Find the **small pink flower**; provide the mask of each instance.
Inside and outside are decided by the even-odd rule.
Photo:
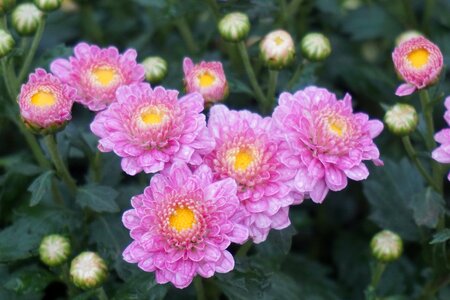
[[[438,78],[443,66],[443,57],[440,48],[422,36],[414,38],[412,38],[402,43],[394,49],[392,56],[395,67],[397,71],[406,82],[406,83],[399,86],[396,92],[396,96],[406,96],[412,94],[415,90],[424,88],[434,83]]]
[[[227,97],[228,93],[228,85],[222,65],[220,62],[205,62],[203,61],[195,66],[190,58],[185,58],[183,62],[183,68],[185,77],[184,79],[186,91],[187,93],[198,92],[202,95],[205,100],[205,103],[212,103],[220,101]]]
[[[343,100],[337,100],[335,95],[323,88],[309,87],[294,94],[284,93],[280,95],[279,104],[275,109],[273,116],[274,123],[278,130],[278,134],[290,151],[282,153],[280,159],[297,172],[294,182],[294,186],[299,192],[308,193],[312,200],[317,203],[322,203],[329,190],[336,191],[344,189],[347,185],[347,177],[354,180],[363,180],[368,177],[369,172],[363,161],[371,160],[377,165],[382,165],[378,148],[373,142],[374,138],[380,134],[383,128],[382,122],[375,120],[369,120],[368,115],[361,113],[353,113],[350,95],[346,95]]]
[[[76,101],[86,106],[93,111],[98,111],[104,109],[115,100],[115,93],[118,87],[144,81],[145,71],[142,65],[136,63],[137,52],[131,48],[121,55],[115,47],[111,47],[102,49],[97,46],[91,46],[85,43],[79,43],[74,49],[74,55],[68,59],[58,59],[53,62],[50,67],[52,72],[64,82],[71,85],[77,89],[79,97]]]
[[[65,125],[65,123],[71,119],[71,111],[74,100],[76,97],[76,90],[63,83],[56,77],[42,69],[38,68],[34,73],[30,74],[28,82],[22,85],[20,94],[18,97],[18,101],[22,118],[27,125],[32,129],[36,131],[41,132],[56,130]]]
[[[441,163],[448,164],[450,163],[450,128],[445,128],[435,134],[435,138],[436,142],[442,144],[436,149],[432,152],[432,158],[437,161]],[[448,96],[445,101],[445,106],[447,110],[444,115],[444,119],[450,127],[450,96]],[[450,182],[450,172],[447,177]]]
[[[208,127],[216,141],[216,149],[204,158],[205,164],[210,166],[213,171],[215,179],[233,178],[238,184],[238,194],[244,215],[248,216],[245,220],[245,225],[250,229],[250,236],[256,244],[262,242],[266,239],[271,228],[282,229],[290,224],[289,215],[289,206],[294,203],[290,183],[295,175],[295,172],[280,162],[279,158],[281,151],[278,146],[278,142],[273,139],[273,133],[271,129],[272,121],[270,117],[264,118],[248,111],[231,111],[223,105],[216,105],[211,108]]]
[[[191,172],[187,165],[179,163],[174,165],[162,173],[152,177],[150,186],[146,188],[143,194],[133,197],[131,203],[134,208],[125,212],[122,218],[123,223],[129,230],[133,241],[124,251],[123,256],[124,260],[130,263],[137,263],[140,268],[147,272],[155,272],[157,282],[161,284],[171,282],[178,288],[186,288],[197,274],[206,278],[213,276],[215,272],[224,273],[231,271],[234,267],[234,258],[227,250],[231,242],[242,244],[248,239],[248,230],[243,226],[238,224],[236,219],[239,208],[239,201],[236,195],[236,183],[230,178],[219,181],[213,181],[211,170],[205,165],[201,165],[195,172]]]
[[[206,126],[205,116],[200,113],[203,109],[203,99],[199,93],[189,94],[178,100],[178,92],[174,90],[166,90],[162,87],[151,88],[147,82],[120,87],[116,94],[117,101],[112,103],[107,109],[97,114],[91,125],[92,132],[100,137],[98,148],[103,152],[113,151],[122,158],[122,168],[128,175],[134,175],[139,172],[154,173],[162,170],[176,160],[196,165],[202,164],[201,155],[209,153],[214,147],[214,141],[210,136]]]

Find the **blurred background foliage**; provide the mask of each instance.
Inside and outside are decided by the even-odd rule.
[[[135,48],[141,60],[150,55],[161,56],[169,62],[169,76],[160,84],[182,91],[182,59],[186,56],[198,60],[219,60],[223,63],[230,86],[230,97],[224,102],[232,108],[258,110],[235,46],[220,39],[216,26],[218,19],[226,12],[241,11],[249,15],[252,26],[247,43],[254,67],[264,88],[269,74],[258,59],[258,41],[269,31],[280,28],[287,30],[297,43],[296,63],[281,72],[276,92],[297,90],[312,84],[328,88],[341,96],[348,92],[353,96],[355,110],[366,112],[373,118],[382,118],[386,107],[400,101],[407,101],[418,107],[416,96],[400,99],[393,94],[399,82],[390,57],[398,35],[409,29],[420,30],[443,51],[446,66],[450,64],[450,0],[236,0],[232,1],[194,0],[66,0],[60,10],[48,16],[46,30],[33,65],[47,68],[53,58],[72,54],[72,46],[82,40],[103,46],[114,45],[120,49]],[[400,139],[386,131],[376,140],[386,167],[372,168],[370,178],[363,183],[353,182],[342,192],[330,193],[323,204],[317,206],[308,200],[291,210],[292,226],[285,230],[271,232],[268,241],[252,248],[247,257],[238,257],[235,271],[207,281],[208,295],[212,297],[217,287],[223,290],[222,299],[362,299],[370,278],[370,238],[382,227],[399,233],[405,241],[405,252],[401,259],[388,266],[379,287],[379,296],[389,300],[414,299],[423,296],[423,286],[433,278],[432,268],[436,265],[448,274],[448,258],[436,257],[428,245],[435,231],[437,217],[445,213],[445,200],[428,192],[422,179],[405,154]],[[99,185],[90,184],[93,175],[88,163],[89,156],[96,151],[96,139],[89,130],[92,113],[76,104],[73,120],[65,130],[58,134],[58,144],[82,190],[74,200],[67,196],[65,209],[53,205],[49,190],[52,175],[39,168],[34,162],[22,137],[4,115],[6,110],[4,87],[0,85],[0,299],[61,299],[67,296],[66,288],[51,271],[38,261],[37,250],[41,238],[46,234],[57,232],[71,236],[75,254],[87,249],[97,251],[107,260],[110,274],[105,286],[106,293],[113,299],[196,299],[193,286],[179,291],[168,285],[156,285],[152,275],[122,261],[121,254],[130,239],[121,222],[121,213],[130,208],[129,197],[141,192],[148,183],[150,176],[141,174],[133,178],[123,175],[117,157],[109,153],[100,155],[102,174]],[[306,63],[298,80],[288,83],[303,59],[299,50],[300,40],[307,32],[321,32],[330,38],[333,50],[331,55],[324,63]],[[440,97],[450,93],[450,83],[444,70],[439,83],[430,91]],[[443,127],[443,105],[436,104],[435,119],[438,129]],[[450,299],[450,288],[445,286],[434,296],[439,300]],[[450,237],[448,232],[441,232],[436,243],[443,249]],[[94,292],[79,292],[76,300],[95,298]],[[420,142],[423,129],[421,125],[411,139]],[[89,207],[93,214],[83,215],[83,207]]]

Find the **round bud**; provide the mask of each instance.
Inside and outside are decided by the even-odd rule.
[[[15,45],[15,42],[13,38],[9,33],[2,29],[0,29],[0,59],[8,55],[13,49]]]
[[[403,244],[402,240],[399,235],[391,231],[387,230],[383,230],[375,235],[372,239],[370,244],[371,248],[372,255],[378,260],[385,263],[397,260],[401,256],[403,249]]]
[[[295,54],[295,48],[294,43],[290,34],[283,30],[275,30],[266,35],[260,44],[260,52],[262,59],[267,66],[272,69],[281,69],[289,65],[294,60]]]
[[[107,267],[105,261],[96,253],[87,251],[80,254],[72,260],[70,268],[70,276],[72,281],[74,285],[82,289],[90,289],[95,288],[101,286],[106,279],[107,275]]]
[[[395,41],[396,46],[397,46],[404,42],[417,37],[423,36],[423,34],[418,31],[414,30],[409,30],[404,32],[397,37]]]
[[[142,63],[144,67],[146,80],[153,84],[161,82],[166,76],[168,71],[168,67],[167,63],[163,58],[154,56],[156,57],[149,57],[145,59]]]
[[[41,261],[45,264],[49,266],[56,266],[60,265],[65,262],[68,258],[71,251],[71,247],[69,239],[63,236],[57,234],[53,234],[44,237],[41,242],[39,249],[39,253]]]
[[[343,0],[341,3],[342,8],[346,10],[355,10],[362,6],[363,2],[362,4],[361,0]]]
[[[218,26],[218,30],[224,40],[231,42],[238,42],[244,40],[247,36],[250,30],[250,22],[248,17],[246,14],[239,12],[234,12],[226,15],[219,21]]]
[[[12,14],[12,22],[13,26],[18,33],[23,36],[28,36],[34,34],[41,23],[43,18],[43,14],[34,4],[30,3],[26,3],[20,5],[15,8]]]
[[[47,12],[51,12],[58,9],[61,5],[63,1],[61,0],[34,0],[35,5],[42,11]]]
[[[389,130],[396,135],[403,136],[411,134],[417,127],[419,119],[416,111],[414,107],[408,104],[401,103],[397,103],[388,110],[385,115],[384,120]]]
[[[12,9],[15,5],[16,4],[16,0],[0,0],[0,15],[5,14],[12,10]]]
[[[320,33],[309,33],[302,38],[301,45],[301,49],[304,57],[312,61],[321,61],[326,59],[330,54],[332,50],[330,42],[328,38],[324,35]]]

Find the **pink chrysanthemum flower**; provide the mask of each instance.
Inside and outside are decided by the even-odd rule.
[[[362,180],[368,178],[369,172],[363,161],[371,160],[377,165],[382,165],[378,148],[373,142],[374,138],[380,134],[383,128],[382,122],[375,120],[369,120],[368,115],[361,113],[353,113],[350,95],[346,95],[343,100],[337,100],[336,96],[324,88],[309,87],[294,94],[282,93],[279,99],[279,104],[275,109],[273,116],[274,123],[278,130],[280,136],[285,142],[290,151],[282,153],[281,160],[298,172],[294,180],[294,186],[299,192],[308,193],[312,200],[317,203],[321,203],[327,194],[328,190],[337,191],[344,189],[347,184],[347,177],[354,180]]]
[[[396,91],[396,96],[406,96],[412,94],[415,90],[424,88],[434,83],[438,78],[443,66],[443,57],[440,48],[422,36],[420,36],[406,41],[397,46],[392,54],[393,61],[397,71],[406,82],[405,84],[401,84]]]
[[[216,179],[233,178],[238,184],[238,194],[244,214],[249,216],[244,220],[250,231],[250,236],[256,244],[262,242],[266,239],[271,228],[282,229],[290,224],[289,215],[289,207],[294,201],[289,183],[296,174],[279,161],[280,150],[271,130],[272,122],[270,117],[264,118],[248,111],[231,111],[223,105],[216,105],[211,108],[208,127],[216,141],[216,149],[204,158],[204,162],[211,167]]]
[[[201,63],[194,65],[193,61],[189,58],[185,58],[183,62],[183,68],[185,77],[184,80],[186,92],[190,93],[195,92],[199,92],[204,98],[206,103],[214,103],[222,100],[227,97],[229,90],[228,85],[222,65],[220,62],[206,62],[202,61]]]
[[[79,43],[74,49],[74,55],[68,59],[58,59],[53,62],[50,67],[52,72],[64,82],[69,84],[77,89],[79,98],[76,101],[86,106],[93,111],[103,110],[111,103],[115,100],[115,93],[118,87],[144,81],[145,72],[144,67],[136,62],[137,52],[132,49],[127,50],[124,54],[119,54],[117,48],[113,47],[102,49],[97,46],[91,46],[85,43]]]
[[[437,161],[441,163],[450,164],[450,128],[444,128],[439,132],[435,134],[435,138],[436,142],[442,144],[436,149],[432,152],[432,158]],[[445,101],[445,106],[447,110],[444,115],[444,119],[450,127],[450,96],[448,96]],[[447,177],[450,182],[450,172]]]
[[[21,116],[26,125],[35,132],[45,133],[55,131],[65,125],[71,118],[71,111],[76,94],[76,90],[69,86],[63,83],[56,77],[39,68],[34,73],[30,74],[28,82],[21,87],[21,91],[18,100]]]
[[[121,168],[129,175],[134,175],[139,172],[154,173],[162,170],[176,160],[196,165],[202,164],[201,155],[209,153],[214,147],[214,141],[211,137],[206,127],[205,115],[200,113],[203,109],[203,99],[200,94],[196,93],[189,94],[178,100],[178,92],[174,90],[166,90],[160,86],[153,89],[146,83],[140,83],[120,87],[116,94],[117,101],[112,103],[107,109],[97,114],[91,125],[92,132],[100,137],[98,148],[104,152],[113,151],[122,158]]]
[[[235,220],[239,207],[239,201],[236,195],[237,184],[230,178],[214,182],[211,170],[205,165],[201,165],[195,172],[191,172],[187,164],[173,164],[170,169],[152,177],[150,186],[146,188],[143,194],[133,197],[131,203],[134,208],[125,212],[122,219],[126,228],[130,229],[130,234],[134,241],[124,250],[123,256],[125,261],[138,264],[141,269],[148,272],[155,272],[157,282],[163,284],[171,281],[177,288],[186,288],[197,274],[207,278],[213,276],[215,272],[224,273],[231,271],[234,267],[234,260],[232,255],[226,250],[231,242],[243,244],[248,238],[248,230]]]

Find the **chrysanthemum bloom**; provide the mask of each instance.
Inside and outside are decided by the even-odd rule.
[[[20,109],[21,116],[26,125],[35,132],[46,133],[58,130],[64,126],[71,118],[71,111],[74,100],[76,97],[76,90],[68,85],[61,82],[58,78],[42,69],[36,69],[35,73],[30,74],[28,82],[21,87],[21,91],[18,97],[18,101]]]
[[[249,216],[244,220],[250,231],[250,236],[256,244],[262,242],[266,239],[271,228],[280,229],[287,227],[290,223],[288,215],[289,207],[294,201],[289,183],[293,179],[295,172],[284,165],[279,161],[280,151],[278,147],[278,142],[273,139],[272,124],[271,117],[264,118],[248,111],[231,111],[223,105],[215,105],[211,109],[208,127],[216,141],[216,149],[203,159],[211,168],[216,179],[233,178],[238,184],[238,194],[244,214]]]
[[[157,282],[163,284],[171,281],[177,288],[186,288],[197,274],[206,278],[213,276],[215,272],[224,273],[231,271],[234,267],[234,260],[232,255],[226,250],[231,242],[243,244],[248,238],[248,230],[237,222],[239,206],[239,201],[236,195],[237,187],[235,181],[229,178],[219,181],[214,181],[211,171],[206,165],[202,165],[193,173],[185,163],[174,164],[173,166],[162,173],[152,177],[150,186],[146,188],[143,194],[133,197],[131,203],[134,208],[125,212],[122,218],[125,227],[130,229],[130,235],[134,241],[125,249],[123,254],[124,260],[130,263],[137,263],[142,270],[149,272],[155,272]]]
[[[222,100],[228,96],[229,89],[226,77],[221,63],[216,61],[208,62],[203,61],[194,65],[193,61],[189,58],[185,58],[183,62],[184,80],[186,92],[189,93],[198,92],[203,96],[205,103],[214,103]]]
[[[399,74],[406,82],[405,84],[401,84],[396,91],[396,96],[406,96],[412,94],[415,90],[424,88],[432,84],[437,81],[443,66],[443,57],[439,48],[430,41],[423,37],[419,36],[408,40],[397,46],[392,54],[393,60],[396,70]]]
[[[260,44],[260,54],[264,62],[269,68],[276,69],[281,69],[291,64],[294,59],[295,55],[295,48],[293,40],[290,34],[283,30],[275,30],[266,35],[263,39]]]
[[[196,93],[189,94],[178,100],[178,92],[174,90],[166,90],[160,86],[152,89],[148,83],[141,83],[121,87],[117,91],[117,101],[113,103],[105,110],[97,114],[91,125],[92,132],[100,137],[98,148],[103,152],[113,151],[122,158],[122,168],[128,175],[134,175],[139,172],[154,173],[162,170],[175,161],[182,161],[195,165],[201,164],[202,160],[201,156],[210,152],[214,147],[214,141],[211,137],[206,127],[205,115],[200,113],[203,109],[203,99],[200,94]]]
[[[145,72],[144,67],[136,62],[137,52],[133,49],[129,49],[123,54],[119,54],[117,48],[111,47],[102,49],[97,46],[91,46],[85,43],[79,43],[74,49],[74,55],[68,59],[58,59],[53,62],[50,67],[52,72],[64,82],[70,84],[77,89],[79,98],[76,101],[86,106],[93,111],[98,111],[104,109],[115,100],[115,91],[122,85],[128,85],[134,83],[138,83],[144,81]]]
[[[450,128],[446,128],[437,133],[436,133],[434,137],[436,141],[441,144],[439,147],[432,152],[432,158],[437,161],[441,163],[450,164]],[[445,106],[447,110],[444,115],[444,119],[450,127],[450,96],[448,96],[445,101]],[[450,172],[447,177],[450,182]]]
[[[343,100],[337,100],[336,96],[324,88],[309,87],[294,94],[282,93],[279,99],[279,106],[275,108],[273,116],[274,122],[282,139],[287,142],[290,150],[287,155],[280,157],[283,161],[297,172],[294,182],[294,186],[299,192],[308,193],[312,200],[317,203],[322,203],[329,190],[336,191],[344,189],[347,184],[347,177],[354,180],[365,180],[370,173],[364,163],[365,160],[371,160],[377,165],[382,165],[378,148],[373,142],[374,138],[380,134],[383,128],[383,123],[378,120],[370,120],[365,113],[353,113],[351,102],[351,96],[347,94]]]

